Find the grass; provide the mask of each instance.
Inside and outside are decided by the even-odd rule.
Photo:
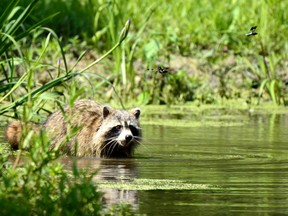
[[[51,34],[54,34],[58,41],[57,35],[52,31],[48,29],[49,33],[46,39],[45,45],[38,59],[33,62],[27,62],[27,71],[14,83],[9,82],[8,75],[8,71],[3,70],[6,72],[6,82],[3,86],[4,93],[10,86],[14,86],[0,99],[0,103],[7,98],[18,88],[26,82],[27,82],[27,88],[28,92],[23,96],[5,106],[5,105],[0,108],[0,114],[3,114],[8,111],[16,108],[26,102],[30,100],[34,99],[38,97],[49,90],[54,88],[81,74],[96,64],[97,64],[106,57],[113,52],[116,48],[120,46],[127,36],[129,30],[130,24],[130,20],[128,20],[125,25],[121,33],[117,43],[106,53],[101,57],[79,71],[75,72],[73,70],[76,65],[81,59],[85,54],[85,52],[80,55],[75,64],[70,70],[68,68],[65,55],[61,46],[59,46],[61,50],[62,56],[64,61],[65,71],[63,75],[59,73],[59,74],[56,78],[52,79],[40,87],[34,86],[32,79],[35,77],[36,68],[40,67],[40,68],[45,66],[39,63],[45,53],[50,40]],[[10,65],[10,61],[8,58],[6,63],[11,72],[11,76],[14,72],[13,69]],[[107,81],[109,84],[109,81],[103,77],[102,79]],[[121,99],[119,98],[120,102],[122,103]],[[47,99],[46,97],[42,99]]]
[[[59,12],[53,21],[44,24],[61,36],[59,42],[65,45],[64,49],[66,56],[65,71],[70,64],[74,64],[82,56],[80,63],[87,65],[91,63],[90,59],[97,59],[99,55],[107,52],[117,41],[123,25],[130,17],[131,23],[130,33],[120,47],[113,52],[111,56],[103,61],[101,67],[91,67],[84,76],[89,76],[91,85],[98,86],[99,79],[90,75],[96,73],[106,78],[111,82],[121,98],[127,103],[148,104],[174,104],[195,101],[201,103],[216,103],[224,98],[229,99],[243,98],[249,103],[271,100],[277,105],[285,105],[287,89],[286,85],[287,41],[285,37],[288,31],[284,21],[287,17],[285,10],[287,3],[273,0],[267,1],[248,2],[239,0],[232,3],[213,1],[183,1],[167,3],[160,0],[151,5],[144,1],[134,1],[129,3],[119,0],[104,2],[99,0],[87,1],[79,1],[75,0],[70,2],[60,1],[42,1],[37,4],[33,14],[33,19],[38,20]],[[63,63],[62,55],[52,55],[58,52],[55,41],[51,41],[45,55],[41,61],[55,68],[61,68]],[[113,99],[110,94],[111,88],[107,83],[99,86],[100,98],[106,101]],[[154,71],[159,65],[170,67],[169,73],[163,76]],[[244,37],[252,25],[257,25],[258,36],[253,37]],[[46,33],[34,41],[35,45],[34,52],[39,52],[39,41]],[[84,97],[93,97],[93,92],[86,91]],[[28,1],[22,0],[22,4],[27,5]],[[271,14],[275,15],[273,19],[269,19]],[[57,67],[58,58],[62,60]],[[25,48],[25,44],[19,46]],[[86,49],[86,55],[82,55]]]
[[[100,195],[95,184],[93,184],[91,179],[94,175],[79,171],[75,165],[72,174],[67,173],[60,164],[53,162],[60,156],[59,152],[47,152],[49,145],[48,139],[43,132],[32,138],[34,144],[30,149],[30,153],[26,154],[25,161],[21,166],[16,165],[17,159],[13,164],[1,153],[1,169],[0,176],[1,180],[0,187],[1,188],[0,197],[1,215],[15,215],[19,214],[23,215],[40,214],[60,214],[64,215],[75,214],[92,214],[101,211]],[[31,139],[31,136],[27,136],[26,139]],[[79,204],[76,208],[76,203]]]
[[[28,30],[19,31],[38,1],[31,2],[23,11],[18,5],[19,1],[13,0],[0,18],[1,38],[2,43],[0,47],[1,65],[4,74],[0,91],[1,95],[0,102],[1,102],[0,113],[6,115],[10,110],[14,117],[21,119],[23,127],[19,148],[14,159],[14,155],[6,149],[3,143],[0,149],[0,208],[1,215],[71,215],[113,215],[119,208],[122,214],[132,214],[128,207],[111,208],[106,214],[101,202],[101,193],[97,190],[97,186],[93,180],[95,173],[88,173],[84,171],[79,171],[75,164],[71,173],[64,169],[62,165],[54,161],[62,156],[60,150],[50,151],[50,141],[42,131],[35,135],[29,124],[41,116],[38,111],[45,110],[44,105],[50,100],[61,109],[63,103],[56,97],[61,94],[59,89],[67,88],[66,98],[71,108],[82,90],[76,88],[75,78],[112,53],[126,39],[131,22],[128,20],[120,34],[117,43],[104,55],[77,72],[73,70],[75,66],[86,53],[81,54],[74,65],[69,69],[64,52],[58,37],[52,29],[44,28],[39,29],[44,20],[32,25]],[[56,67],[42,63],[52,36],[54,37],[63,61],[64,68]],[[40,34],[47,31],[48,33],[39,52],[31,54],[21,49],[21,40]],[[35,78],[40,70],[51,68],[57,71],[55,76],[48,70],[49,80],[41,86]],[[67,143],[76,131],[68,127],[66,141]],[[29,153],[24,154],[22,149],[29,149]],[[18,74],[17,67],[22,70],[22,74]],[[14,54],[15,47],[18,54]],[[103,78],[106,82],[110,83],[107,79]],[[8,157],[13,157],[12,161]]]

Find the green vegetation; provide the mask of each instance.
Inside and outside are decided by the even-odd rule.
[[[82,171],[77,170],[77,167],[74,167],[73,172],[70,174],[63,170],[63,166],[57,163],[51,163],[60,155],[54,152],[47,153],[48,148],[46,139],[42,133],[39,137],[35,137],[34,141],[35,145],[30,149],[31,151],[28,157],[25,157],[23,164],[20,166],[16,166],[7,161],[7,158],[1,156],[1,167],[0,176],[1,180],[0,187],[0,207],[1,215],[80,215],[90,215],[99,213],[101,209],[100,196],[96,186],[91,179],[93,175],[89,175]]]
[[[24,40],[12,35],[18,43],[10,47],[10,51],[6,53],[6,62],[2,62],[2,68],[5,72],[5,80],[1,79],[2,89],[2,95],[12,89],[10,98],[5,100],[7,103],[27,94],[25,86],[29,76],[23,77],[28,70],[33,71],[33,89],[67,74],[68,70],[75,75],[110,49],[118,42],[120,32],[127,20],[131,18],[131,27],[128,37],[121,46],[99,64],[82,73],[82,78],[77,77],[78,87],[91,86],[82,93],[81,97],[92,98],[105,101],[111,100],[119,105],[119,100],[114,98],[112,83],[119,95],[126,104],[176,104],[194,100],[199,103],[217,103],[223,99],[234,99],[241,98],[245,100],[247,104],[256,104],[271,100],[278,105],[286,105],[287,81],[286,69],[287,59],[287,39],[288,28],[285,22],[287,16],[285,9],[288,3],[274,0],[251,2],[238,0],[233,2],[203,1],[189,1],[168,2],[159,0],[152,4],[147,1],[137,1],[129,2],[117,0],[110,1],[88,0],[60,1],[38,1],[30,17],[26,19],[21,26],[28,30],[45,17],[45,26],[49,28],[39,28]],[[253,25],[257,25],[257,35],[248,37],[245,35]],[[157,66],[169,67],[168,73],[162,74],[157,72]],[[63,93],[66,89],[57,88],[58,94],[57,99],[64,101]],[[4,10],[10,1],[4,0],[0,8]],[[26,6],[31,1],[21,0],[20,4]],[[14,85],[22,77],[22,85]],[[53,15],[53,19],[47,19]],[[14,33],[20,33],[20,29]],[[13,68],[8,69],[8,65]]]
[[[59,86],[67,88],[67,81],[72,80],[66,93],[66,99],[71,107],[80,94],[73,79],[94,65],[98,63],[120,46],[127,36],[130,25],[130,20],[127,21],[115,45],[101,57],[79,71],[75,72],[73,68],[80,60],[83,55],[80,56],[70,70],[67,64],[64,52],[59,39],[53,30],[39,27],[46,20],[41,20],[27,29],[20,30],[31,13],[38,1],[33,1],[25,8],[18,7],[18,0],[10,2],[0,18],[0,27],[1,31],[0,38],[1,44],[0,48],[1,62],[0,62],[3,73],[0,92],[2,97],[0,99],[1,103],[0,113],[4,114],[13,109],[15,118],[21,118],[23,126],[23,131],[20,145],[15,158],[13,152],[7,150],[7,144],[1,144],[0,170],[0,208],[1,215],[115,215],[115,213],[123,215],[132,213],[129,206],[125,205],[114,206],[109,209],[103,209],[101,201],[101,195],[92,179],[96,173],[89,173],[80,170],[74,165],[71,173],[64,169],[62,165],[54,161],[62,156],[59,150],[49,151],[50,141],[42,131],[35,135],[29,124],[42,116],[37,114],[39,110],[49,111],[44,108],[46,101],[52,100],[62,109],[62,102],[56,98],[61,94],[56,88]],[[48,49],[51,36],[54,36],[64,63],[64,69],[42,63]],[[20,48],[22,45],[20,40],[33,40],[45,31],[49,32],[40,48],[35,54],[33,50],[24,51]],[[51,72],[47,72],[50,76],[50,80],[40,85],[35,79],[36,73],[45,68],[51,68],[58,73],[54,78]],[[76,132],[77,128],[69,129],[65,142]],[[23,153],[23,149],[29,148],[29,153]],[[109,82],[103,77],[103,81]],[[69,123],[69,114],[67,118]]]
[[[220,190],[220,187],[218,186],[206,184],[194,184],[187,182],[178,180],[158,179],[134,179],[131,181],[127,182],[111,183],[111,181],[104,181],[100,182],[99,187],[108,188],[114,188],[126,190],[199,190],[197,191],[204,190],[209,190],[211,191]]]
[[[68,103],[70,107],[77,98],[90,98],[120,106],[129,105],[164,104],[171,105],[192,102],[199,106],[205,104],[219,104],[234,100],[241,99],[247,107],[269,101],[276,105],[287,105],[287,54],[288,45],[286,37],[288,31],[286,10],[288,2],[275,0],[246,1],[240,0],[229,2],[215,0],[173,1],[158,0],[152,3],[148,1],[100,0],[75,0],[71,1],[57,0],[1,0],[0,5],[0,115],[21,119],[24,126],[23,141],[14,163],[8,162],[7,156],[13,154],[1,145],[0,198],[0,209],[12,214],[25,213],[30,215],[47,214],[101,214],[100,196],[92,180],[93,175],[80,171],[75,167],[72,173],[67,173],[60,164],[52,162],[62,155],[58,152],[48,152],[49,141],[44,134],[34,135],[27,126],[31,122],[43,121],[50,113]],[[247,37],[246,34],[253,25],[257,25],[257,35]],[[24,158],[22,149],[31,143],[35,144]]]

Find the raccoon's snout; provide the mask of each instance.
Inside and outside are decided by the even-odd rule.
[[[129,145],[133,140],[134,138],[132,134],[125,134],[127,135],[122,134],[125,135],[121,137],[123,138],[119,137],[120,138],[119,140],[119,144],[124,147],[130,146]]]
[[[125,137],[126,143],[129,143],[133,138],[133,136],[129,134],[128,133]]]

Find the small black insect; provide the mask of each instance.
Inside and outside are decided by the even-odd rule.
[[[151,69],[151,71],[155,71],[161,74],[165,74],[169,73],[169,67],[161,66],[157,66],[157,68],[155,69]]]
[[[257,26],[254,26],[250,28],[250,32],[245,34],[245,36],[253,36],[258,34],[256,31]]]
[[[157,68],[157,72],[162,73],[160,74],[165,74],[169,72],[169,67],[159,66]]]

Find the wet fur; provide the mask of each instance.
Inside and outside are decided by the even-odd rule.
[[[71,115],[69,115],[69,107],[64,107],[64,113],[68,116],[73,116],[70,120],[70,128],[72,129],[77,128],[78,130],[76,134],[70,138],[69,143],[66,142],[67,128],[68,125],[61,111],[59,110],[52,114],[44,123],[34,127],[34,130],[44,129],[47,133],[48,137],[52,137],[51,144],[51,149],[60,148],[65,153],[69,155],[101,157],[131,157],[136,147],[140,144],[142,136],[140,125],[139,126],[140,109],[136,108],[129,112],[122,110],[117,110],[110,107],[102,105],[92,100],[80,100],[75,102],[74,106],[71,111]],[[15,150],[19,144],[21,133],[21,126],[20,122],[12,122],[7,127],[5,134],[8,141]],[[125,130],[124,139],[116,128],[121,127],[121,131]]]

